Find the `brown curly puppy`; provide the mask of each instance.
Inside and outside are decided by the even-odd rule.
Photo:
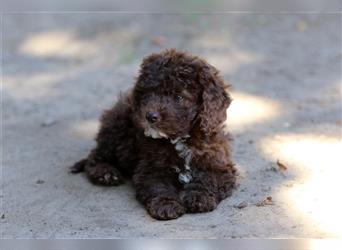
[[[235,169],[230,158],[229,142],[230,138],[223,130],[223,123],[226,118],[226,111],[231,101],[223,81],[216,69],[204,60],[192,55],[172,49],[146,57],[142,62],[139,76],[133,89],[121,97],[114,107],[104,112],[101,121],[101,127],[96,139],[97,145],[87,158],[77,163],[70,170],[75,173],[85,170],[89,178],[93,183],[103,185],[117,185],[123,182],[123,176],[132,177],[133,183],[137,191],[137,198],[146,208],[151,216],[161,220],[174,219],[187,212],[191,213],[213,211],[220,201],[230,195],[235,183]]]

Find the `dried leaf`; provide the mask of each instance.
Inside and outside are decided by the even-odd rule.
[[[279,161],[279,158],[277,161],[277,164],[280,170],[282,171],[286,171],[288,168],[288,167]]]
[[[271,196],[267,196],[269,197],[265,197],[267,198],[263,200],[256,203],[256,206],[261,207],[261,206],[272,205],[274,204]]]
[[[301,20],[297,22],[296,27],[297,25],[297,30],[301,32],[303,32],[307,30],[308,26],[307,22],[303,20]]]
[[[152,41],[153,44],[159,46],[163,46],[165,44],[166,40],[167,39],[163,36],[157,36],[153,38]]]

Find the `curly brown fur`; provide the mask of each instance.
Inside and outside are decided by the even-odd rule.
[[[132,178],[136,190],[137,198],[144,205],[151,216],[157,219],[164,220],[176,218],[187,212],[191,213],[213,211],[220,201],[230,195],[235,183],[235,169],[231,160],[229,144],[231,139],[223,130],[223,123],[226,118],[226,111],[231,101],[223,80],[216,69],[204,60],[192,55],[172,49],[146,57],[142,62],[140,72],[133,89],[122,95],[117,103],[110,109],[104,112],[101,121],[101,126],[96,139],[97,145],[87,158],[76,163],[72,168],[72,172],[81,172],[84,168],[90,181],[96,184],[107,185],[117,185],[123,182],[123,176]]]

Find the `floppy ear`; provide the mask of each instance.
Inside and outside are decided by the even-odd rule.
[[[199,122],[200,130],[207,135],[211,134],[219,129],[221,125],[226,119],[226,110],[229,106],[231,102],[231,99],[229,95],[225,90],[228,86],[225,85],[223,79],[218,75],[218,71],[213,67],[209,67],[204,69],[199,76],[199,81],[203,88],[202,99],[202,105],[201,109],[199,113]]]

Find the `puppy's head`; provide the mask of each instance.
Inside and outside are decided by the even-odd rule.
[[[134,90],[134,100],[135,120],[138,126],[144,130],[145,135],[154,138],[166,138],[173,139],[189,136],[192,131],[199,131],[204,134],[208,135],[217,130],[222,123],[226,118],[226,110],[230,102],[229,96],[225,89],[224,83],[217,70],[200,58],[181,52],[174,50],[167,50],[161,53],[150,55],[143,60],[138,78]]]

